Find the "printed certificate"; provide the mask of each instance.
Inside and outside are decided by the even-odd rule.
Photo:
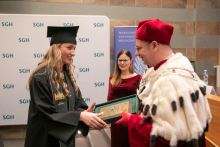
[[[100,104],[96,105],[94,111],[94,113],[99,113],[103,112],[103,115],[99,117],[107,123],[113,123],[120,119],[121,117],[122,112],[125,111],[130,113],[137,114],[138,110],[138,103],[139,101],[136,95],[137,94],[125,97],[115,100]]]

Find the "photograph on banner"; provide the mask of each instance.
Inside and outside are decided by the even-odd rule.
[[[142,60],[139,56],[135,56],[136,48],[135,49],[136,43],[136,37],[135,39],[136,31],[137,27],[130,26],[126,26],[124,27],[114,27],[114,68],[115,66],[115,65],[118,53],[122,50],[125,49],[130,51],[132,55],[133,59],[134,68],[134,72],[138,74],[143,75],[144,71],[147,69],[147,65],[144,65],[143,61]]]

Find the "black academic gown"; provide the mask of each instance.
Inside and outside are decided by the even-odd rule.
[[[26,136],[25,143],[25,147],[60,147],[61,143],[67,144],[67,147],[75,147],[75,135],[79,129],[84,136],[88,135],[89,127],[83,123],[85,122],[79,121],[80,115],[81,112],[88,108],[81,95],[80,90],[78,97],[79,98],[75,97],[75,103],[74,110],[70,111],[66,113],[58,113],[55,106],[53,102],[53,98],[52,91],[49,79],[48,73],[41,75],[37,73],[44,73],[44,68],[40,68],[34,75],[32,81],[29,87],[30,91],[31,100],[29,108],[28,120]]]

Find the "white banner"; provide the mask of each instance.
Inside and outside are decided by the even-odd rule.
[[[47,32],[47,26],[80,26],[78,31],[77,38],[76,55],[73,60],[76,67],[75,71],[78,75],[77,83],[82,93],[84,99],[89,106],[95,101],[98,103],[106,102],[108,89],[108,81],[110,73],[110,23],[108,18],[104,16],[56,15],[24,15],[0,14],[0,38],[1,42],[0,51],[1,56],[0,61],[0,70],[1,68],[0,77],[0,85],[3,85],[0,89],[0,125],[27,124],[28,109],[30,101],[30,95],[26,88],[26,84],[31,73],[36,67],[50,46],[50,38],[46,38]]]

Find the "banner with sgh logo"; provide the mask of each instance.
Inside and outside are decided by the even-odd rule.
[[[134,68],[134,72],[138,74],[143,75],[144,72],[147,67],[147,66],[143,64],[143,62],[140,57],[135,56],[136,47],[135,49],[136,43],[136,38],[135,40],[136,31],[137,27],[130,26],[126,27],[122,26],[124,27],[115,27],[114,30],[114,65],[115,65],[118,53],[123,49],[129,50],[131,52],[133,60]]]
[[[80,26],[78,31],[77,38],[76,55],[73,59],[75,67],[75,73],[79,74],[75,76],[77,83],[81,90],[83,98],[90,107],[94,100],[99,104],[107,101],[108,83],[110,72],[110,23],[108,18],[104,16],[57,15],[24,15],[4,14],[0,14],[0,37],[1,41],[0,54],[0,66],[1,70],[0,75],[0,101],[0,125],[18,125],[27,123],[28,109],[30,102],[30,95],[26,88],[26,86],[29,77],[32,72],[37,66],[50,46],[50,38],[46,38],[47,32],[47,26],[62,26],[66,27],[71,26]]]

